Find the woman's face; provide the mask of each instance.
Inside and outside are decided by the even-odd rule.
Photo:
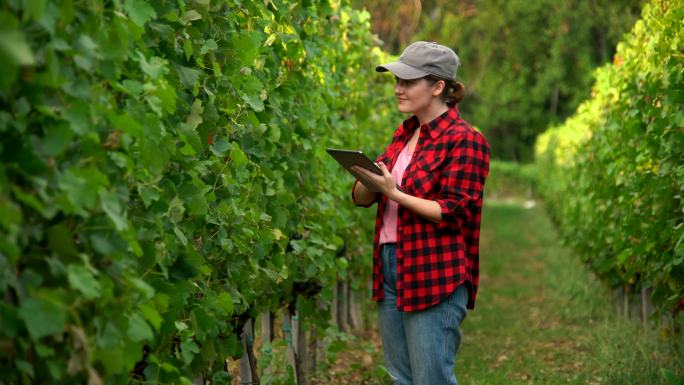
[[[406,113],[417,113],[426,109],[434,101],[441,91],[441,82],[431,84],[424,78],[410,80],[402,79],[395,77],[396,81],[394,92],[397,98],[399,111]]]

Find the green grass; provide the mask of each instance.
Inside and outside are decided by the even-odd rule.
[[[481,246],[481,278],[476,309],[469,314],[463,325],[464,340],[458,357],[456,370],[460,385],[520,384],[659,384],[676,385],[674,381],[664,381],[661,368],[666,368],[680,376],[684,375],[684,354],[671,343],[660,342],[655,332],[645,332],[642,326],[615,316],[615,308],[606,291],[567,249],[560,246],[555,230],[540,206],[528,209],[519,204],[488,201],[483,212]]]

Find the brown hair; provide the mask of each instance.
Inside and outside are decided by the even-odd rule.
[[[440,96],[443,101],[450,107],[452,107],[460,103],[464,99],[465,95],[465,86],[461,83],[451,79],[446,79],[433,75],[429,75],[424,78],[432,85],[436,83],[437,81],[441,80],[445,82],[445,87]]]

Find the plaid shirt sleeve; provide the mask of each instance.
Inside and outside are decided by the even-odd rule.
[[[483,189],[488,167],[488,148],[482,135],[475,131],[463,133],[447,156],[447,165],[443,170],[444,183],[442,184],[440,198],[436,200],[440,204],[443,221],[454,222],[461,220],[472,221],[479,210],[479,206],[482,199]]]

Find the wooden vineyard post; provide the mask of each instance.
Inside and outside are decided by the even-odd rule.
[[[349,294],[349,301],[348,299],[349,307],[349,322],[351,329],[355,332],[359,332],[362,328],[362,323],[360,311],[360,305],[358,299],[358,295],[355,291],[350,288],[348,292]]]
[[[347,280],[342,282],[342,292],[344,300],[342,303],[342,307],[341,311],[343,316],[342,318],[344,325],[344,332],[350,332],[350,315],[349,296],[350,286]]]
[[[307,362],[306,361],[308,357],[307,332],[302,326],[298,312],[295,312],[292,318],[293,338],[294,340],[292,345],[296,347],[295,352],[295,357],[298,385],[307,385],[309,381]]]
[[[336,286],[336,297],[337,299],[335,309],[335,320],[338,327],[340,331],[345,332],[347,331],[347,299],[345,287],[345,284],[339,281]]]
[[[303,373],[301,362],[300,349],[300,338],[299,321],[296,312],[292,312],[289,308],[285,308],[283,312],[284,313],[283,320],[283,330],[286,337],[288,348],[288,360],[293,369],[295,376],[295,380],[298,385],[306,385],[306,379]]]
[[[315,374],[316,370],[317,352],[318,345],[317,336],[317,331],[315,326],[311,326],[311,328],[307,332],[306,344],[307,346],[306,351],[308,353],[304,356],[305,360],[305,373],[307,380],[312,378]]]
[[[294,350],[295,368],[298,385],[306,385],[306,377],[304,373],[302,362],[302,358],[305,353],[306,345],[302,344],[302,340],[305,340],[305,333],[301,330],[298,312],[295,310],[291,315],[292,335],[293,341],[292,345]]]
[[[627,285],[623,285],[623,318],[625,319],[629,319],[629,288]]]
[[[646,287],[642,287],[641,292],[641,305],[642,321],[644,329],[647,330],[649,329],[649,318],[652,312],[652,305],[650,297],[650,290]]]
[[[254,335],[253,331],[254,319],[250,318],[243,327],[242,337],[242,341],[244,353],[240,360],[239,366],[241,383],[244,384],[259,384],[259,379],[257,371],[256,360],[253,349],[254,343]]]
[[[266,345],[266,343],[270,345],[273,341],[274,335],[274,316],[273,312],[269,311],[265,311],[260,315],[261,323],[261,330],[262,344]]]
[[[333,297],[331,307],[331,320],[335,326],[339,329],[341,328],[339,320],[339,298],[338,291],[337,286],[338,288],[338,283],[336,283],[333,290]]]
[[[631,286],[629,291],[633,294],[630,299],[629,309],[630,317],[629,319],[636,324],[642,322],[642,313],[641,294],[641,290],[638,290],[636,286]]]
[[[283,329],[288,345],[288,360],[294,371],[297,385],[307,385],[315,373],[316,365],[316,357],[318,346],[315,327],[308,331],[303,327],[297,311],[293,312],[285,308],[283,320]]]

